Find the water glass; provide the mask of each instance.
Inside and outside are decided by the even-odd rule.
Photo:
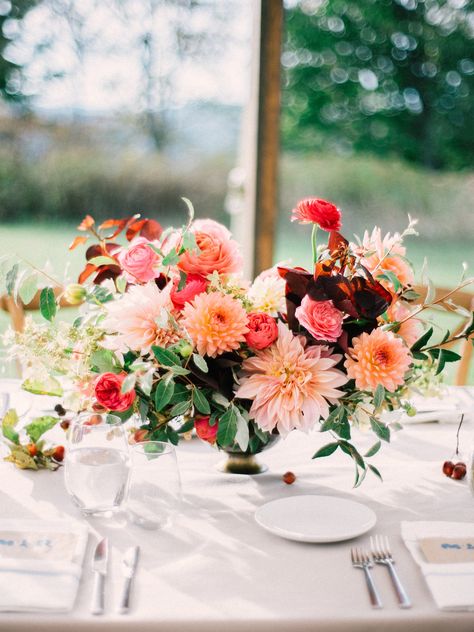
[[[126,431],[120,418],[112,414],[82,413],[73,420],[69,429],[68,440],[65,462],[65,485],[74,503],[87,515],[99,515],[117,511],[123,505],[128,493],[130,474],[130,456]]]
[[[127,507],[130,519],[137,524],[146,529],[161,529],[171,525],[174,516],[179,509],[181,501],[181,484],[175,450],[173,446],[165,442],[150,441],[135,444],[131,447],[132,457],[132,471],[130,489]]]

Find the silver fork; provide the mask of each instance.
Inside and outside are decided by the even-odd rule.
[[[369,569],[373,567],[372,561],[369,556],[365,551],[355,547],[351,548],[351,558],[353,567],[363,569],[369,593],[370,601],[373,608],[382,608],[383,606],[380,597],[376,588]]]
[[[373,559],[376,563],[384,565],[387,567],[396,593],[399,605],[402,608],[410,608],[412,604],[402,584],[394,567],[395,562],[391,553],[388,537],[376,536],[370,538],[371,548]]]

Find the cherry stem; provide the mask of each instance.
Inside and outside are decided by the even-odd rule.
[[[462,424],[463,424],[464,416],[464,412],[461,416],[461,419],[458,426],[456,437],[456,453],[455,451],[456,456],[459,456],[459,436]]]

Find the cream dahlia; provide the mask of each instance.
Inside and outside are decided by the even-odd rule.
[[[252,304],[252,310],[256,312],[262,312],[277,318],[279,312],[286,313],[285,282],[279,275],[276,268],[272,268],[264,271],[256,277],[248,292],[248,297]]]
[[[236,393],[236,397],[253,400],[249,414],[263,430],[270,432],[275,428],[285,437],[293,428],[309,431],[320,418],[326,418],[329,413],[329,404],[334,404],[343,393],[337,388],[348,382],[345,374],[334,368],[339,358],[332,356],[322,357],[320,346],[304,347],[299,337],[293,335],[281,321],[278,325],[279,335],[275,343],[262,351],[257,351],[255,356],[245,360],[242,366],[243,370],[241,384]]]
[[[183,316],[181,323],[195,344],[200,354],[215,357],[225,352],[239,348],[241,342],[245,342],[245,334],[249,331],[247,326],[248,318],[240,300],[219,292],[212,292],[208,294],[204,293],[197,295],[191,303],[186,303],[182,312]]]
[[[346,357],[345,365],[349,378],[355,379],[356,387],[361,390],[374,391],[379,384],[389,391],[394,392],[398,386],[403,385],[405,374],[412,362],[412,358],[408,349],[402,339],[387,331],[378,328],[369,333],[363,333],[358,337],[353,339],[353,346]]]
[[[104,305],[107,311],[107,315],[103,322],[104,329],[111,334],[117,334],[109,337],[105,346],[122,351],[129,349],[144,354],[148,353],[153,345],[166,347],[178,341],[181,337],[169,319],[174,307],[169,294],[173,285],[168,284],[161,292],[153,281],[143,285],[131,286],[127,292],[118,300],[109,302]]]

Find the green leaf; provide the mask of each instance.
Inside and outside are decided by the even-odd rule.
[[[428,359],[428,355],[426,353],[420,352],[412,352],[412,355],[414,359],[424,361]]]
[[[128,375],[127,376],[122,383],[121,390],[121,394],[125,394],[133,390],[135,386],[136,382],[136,374],[132,373]]]
[[[244,452],[246,451],[249,445],[249,427],[248,423],[240,411],[236,406],[235,408],[237,416],[237,428],[235,436],[235,442],[239,445],[240,449]]]
[[[154,354],[160,365],[168,367],[173,367],[174,365],[181,366],[181,361],[180,357],[171,350],[156,346],[152,346],[152,350]]]
[[[38,282],[36,273],[32,273],[34,274],[29,275],[22,281],[18,290],[18,293],[23,304],[28,305],[32,300],[36,294],[38,288],[37,285]]]
[[[371,417],[370,420],[371,427],[375,434],[381,439],[387,442],[391,441],[390,440],[390,431],[389,427],[375,417]]]
[[[114,354],[111,350],[101,348],[93,352],[91,356],[91,365],[97,369],[99,373],[104,373],[109,372],[116,373],[120,373],[122,369],[119,364]]]
[[[182,252],[187,251],[196,251],[201,252],[196,242],[195,234],[187,230],[182,236]]]
[[[235,406],[231,405],[219,419],[217,435],[217,441],[219,446],[224,448],[230,446],[234,443],[237,430],[237,424],[238,424]]]
[[[162,263],[163,266],[172,266],[176,265],[179,261],[180,258],[178,253],[174,250],[172,250],[163,258]]]
[[[170,412],[171,417],[176,417],[181,415],[185,413],[191,406],[191,400],[187,399],[189,400],[183,401],[178,403],[173,406]]]
[[[382,279],[387,281],[392,284],[395,292],[398,292],[401,288],[402,286],[398,278],[395,274],[395,273],[389,270],[385,270],[383,274],[379,274],[376,276],[377,280],[378,280]]]
[[[115,283],[118,292],[122,294],[126,291],[127,284],[127,280],[124,276],[120,276],[116,278]]]
[[[96,266],[109,265],[113,265],[117,266],[118,262],[114,259],[110,257],[106,256],[97,256],[92,258],[87,262],[89,263]]]
[[[333,410],[323,422],[320,429],[321,432],[325,432],[332,429],[333,428],[333,424],[336,422],[339,417],[342,406],[339,406]]]
[[[381,441],[377,441],[365,454],[364,457],[367,458],[374,456],[379,450],[381,447]]]
[[[19,436],[15,429],[16,426],[19,420],[17,413],[14,409],[9,409],[3,418],[2,423],[2,432],[5,438],[15,444],[19,445]]]
[[[170,369],[174,375],[186,375],[190,373],[191,372],[187,369],[181,366],[176,365],[172,365],[171,367],[170,365]]]
[[[454,362],[460,360],[461,356],[459,354],[448,349],[433,349],[428,353],[434,358],[438,358],[442,354],[445,362]]]
[[[225,396],[218,392],[214,392],[212,395],[212,400],[218,404],[226,408],[230,407],[230,402]]]
[[[363,469],[367,469],[363,458],[357,450],[354,445],[346,441],[340,441],[339,444],[341,449],[347,454],[355,461],[357,465]]]
[[[364,480],[366,476],[367,471],[365,468],[361,468],[360,472],[356,463],[355,470],[355,479],[354,486],[352,487],[356,488],[360,486]]]
[[[313,455],[312,459],[318,458],[325,457],[329,456],[335,452],[339,446],[339,442],[333,442],[335,443],[331,443],[327,444],[321,448]]]
[[[33,394],[44,395],[59,397],[63,396],[63,390],[61,384],[54,377],[46,375],[43,379],[32,378],[25,380],[22,384],[22,389]]]
[[[412,345],[410,350],[413,352],[415,351],[419,351],[427,344],[431,337],[433,333],[433,328],[431,327]]]
[[[179,435],[171,426],[167,425],[166,428],[166,434],[169,441],[171,443],[176,446],[177,445],[178,445],[180,439]]]
[[[8,272],[7,272],[5,280],[6,286],[7,295],[12,296],[14,292],[16,281],[18,276],[19,266],[16,262]]]
[[[208,374],[208,366],[206,361],[203,356],[197,353],[193,353],[192,355],[195,366],[203,372]]]
[[[192,419],[187,421],[181,426],[177,429],[177,433],[181,434],[186,433],[190,431],[194,428],[194,419],[193,421]]]
[[[179,271],[180,275],[180,279],[178,284],[177,289],[178,292],[182,290],[185,287],[187,278],[187,274],[181,270]]]
[[[181,198],[185,203],[188,209],[188,223],[190,223],[193,221],[195,213],[193,204],[192,203],[189,199],[185,197],[181,197]]]
[[[369,469],[382,481],[384,481],[380,472],[374,465],[368,464]]]
[[[209,403],[202,391],[197,388],[193,388],[193,402],[198,411],[205,415],[209,415],[211,411]]]
[[[44,433],[56,426],[59,420],[57,418],[50,416],[43,416],[35,419],[26,426],[25,427],[26,432],[30,438],[33,443],[36,443]]]
[[[173,396],[175,389],[175,383],[172,379],[168,379],[162,378],[158,383],[155,392],[155,408],[157,412],[162,411],[170,402]]]
[[[42,316],[47,320],[51,322],[54,318],[57,310],[55,294],[51,287],[46,287],[41,290],[40,299],[40,311]]]
[[[382,384],[378,384],[375,391],[374,396],[374,401],[373,399],[375,410],[378,411],[382,405],[385,399],[385,389]]]

